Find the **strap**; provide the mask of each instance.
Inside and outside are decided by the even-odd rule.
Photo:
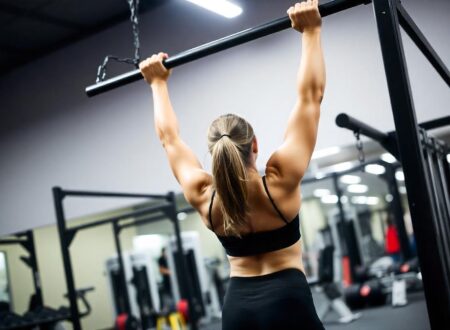
[[[280,216],[287,225],[289,222],[283,215],[276,205],[274,201],[269,192],[266,181],[266,177],[264,175],[262,178],[264,187],[267,195],[274,208],[276,211]]]
[[[214,229],[212,221],[212,208],[215,195],[216,191],[214,190],[213,190],[210,203],[209,207],[209,211],[208,218],[210,223],[211,229],[214,233]]]

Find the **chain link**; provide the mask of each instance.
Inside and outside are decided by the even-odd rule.
[[[96,79],[96,83],[103,82],[106,78],[106,73],[107,65],[111,59],[114,61],[128,64],[133,65],[137,68],[140,61],[140,53],[139,30],[139,25],[138,14],[139,4],[140,0],[127,0],[130,8],[130,20],[132,24],[133,40],[134,48],[135,46],[134,58],[120,58],[116,56],[112,55],[107,55],[104,60],[102,64],[98,67]]]
[[[363,143],[360,137],[360,131],[358,130],[353,132],[356,139],[356,148],[358,151],[358,160],[361,162],[359,163],[364,163],[365,161],[365,156],[363,148]]]

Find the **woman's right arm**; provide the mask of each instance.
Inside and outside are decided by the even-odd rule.
[[[273,176],[284,187],[296,190],[309,164],[315,145],[320,114],[320,108],[325,86],[325,67],[321,43],[321,19],[318,9],[318,0],[312,0],[295,5],[287,10],[294,28],[302,33],[302,54],[297,79],[297,100],[289,118],[287,128],[285,132],[284,141],[280,148],[272,155],[267,164],[266,172],[267,176]]]

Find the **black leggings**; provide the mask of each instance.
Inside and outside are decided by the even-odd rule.
[[[310,289],[304,273],[297,269],[286,269],[281,271],[266,275],[251,277],[231,277],[225,298],[222,314],[222,330],[231,330],[248,329],[255,330],[278,330],[283,329],[296,330],[305,329],[309,330],[324,329],[324,328],[316,313]]]

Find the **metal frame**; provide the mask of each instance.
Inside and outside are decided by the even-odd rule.
[[[80,314],[76,298],[75,283],[71,258],[70,253],[70,246],[75,236],[78,231],[94,227],[108,224],[112,225],[114,240],[119,263],[119,275],[125,288],[126,283],[120,238],[120,233],[122,229],[133,226],[137,226],[166,219],[169,219],[173,223],[176,240],[178,250],[182,252],[180,255],[185,255],[182,244],[175,200],[175,195],[172,191],[165,195],[157,195],[101,192],[64,190],[59,187],[53,187],[53,196],[56,215],[65,275],[68,291],[68,295],[70,306],[70,319],[75,330],[81,330]],[[67,220],[64,211],[63,201],[67,197],[108,197],[131,198],[145,198],[156,202],[154,205],[118,215],[106,218],[82,225],[67,227]],[[193,306],[193,296],[191,290],[188,285],[188,273],[185,259],[183,258],[180,264],[182,269],[178,270],[185,275],[185,282],[180,284],[186,287],[188,301],[190,306]],[[127,314],[131,316],[130,299],[127,292],[125,292],[125,306]],[[191,328],[195,330],[197,327],[196,323],[197,317],[191,308],[189,312],[192,321]],[[182,211],[191,211],[189,207]],[[144,216],[146,217],[136,218],[139,216]]]
[[[37,302],[40,307],[44,305],[40,278],[39,271],[36,254],[34,236],[32,229],[24,232],[13,235],[16,238],[4,239],[0,239],[0,245],[9,245],[16,244],[20,245],[28,252],[29,256],[27,257],[23,257],[19,258],[31,269],[32,273],[34,288]]]
[[[250,28],[228,36],[199,46],[182,52],[163,61],[164,66],[168,69],[176,67],[213,54],[265,36],[267,36],[286,29],[291,28],[291,22],[288,15],[253,28]],[[88,96],[93,96],[139,80],[143,79],[139,69],[136,69],[123,74],[95,84],[90,86],[86,87],[85,91]],[[337,0],[326,3],[319,6],[319,11],[322,17],[325,17],[344,10],[363,4],[370,3],[370,0]]]

